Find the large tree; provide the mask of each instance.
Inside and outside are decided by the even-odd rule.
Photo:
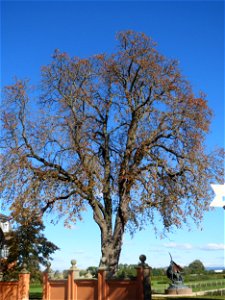
[[[195,96],[189,83],[180,72],[176,61],[169,59],[158,53],[154,42],[143,34],[130,31],[117,34],[118,45],[116,53],[95,55],[89,58],[70,57],[66,54],[56,50],[51,63],[42,68],[40,90],[34,90],[26,80],[17,80],[13,85],[6,87],[2,110],[2,140],[1,197],[8,203],[13,203],[13,210],[17,212],[17,203],[25,202],[43,212],[52,210],[60,216],[67,216],[68,222],[75,222],[87,205],[93,210],[93,217],[101,232],[101,241],[102,263],[106,264],[112,275],[117,267],[121,250],[123,234],[126,228],[132,231],[154,221],[155,211],[160,216],[166,231],[173,226],[179,227],[187,221],[189,215],[198,223],[212,198],[210,183],[220,182],[222,178],[222,167],[220,153],[206,154],[204,140],[209,128],[212,113],[203,94]]]

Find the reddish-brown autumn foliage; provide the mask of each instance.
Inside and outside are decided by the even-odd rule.
[[[1,196],[14,212],[18,209],[17,203],[29,204],[43,212],[53,208],[56,214],[67,216],[68,221],[75,222],[87,205],[92,208],[94,219],[101,230],[102,254],[103,260],[113,273],[117,265],[121,249],[123,233],[127,227],[132,231],[154,221],[154,214],[158,212],[166,229],[172,226],[180,227],[190,216],[198,223],[212,198],[210,183],[222,181],[222,166],[220,153],[206,154],[204,147],[204,140],[209,128],[211,117],[211,111],[204,96],[194,96],[190,85],[181,74],[176,61],[167,59],[157,52],[155,45],[146,35],[130,31],[119,33],[117,51],[112,55],[101,54],[85,59],[69,56],[56,50],[51,63],[42,69],[41,90],[32,95],[27,81],[17,81],[14,85],[7,87],[2,112],[2,121],[3,125],[2,138]]]

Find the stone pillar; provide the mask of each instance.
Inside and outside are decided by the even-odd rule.
[[[152,299],[151,290],[151,283],[150,278],[151,268],[146,262],[145,264],[146,258],[146,256],[141,254],[139,258],[141,262],[140,261],[139,266],[138,264],[140,270],[138,271],[139,273],[139,275],[142,281],[142,290],[141,295],[142,293],[143,300],[150,300]]]
[[[29,292],[30,276],[30,272],[27,271],[27,266],[28,265],[24,264],[22,269],[19,275],[18,288],[18,300],[29,300]]]
[[[107,293],[106,276],[106,268],[102,267],[100,269],[99,267],[98,274],[98,300],[106,300]]]
[[[144,295],[143,280],[143,267],[142,269],[139,265],[137,268],[137,296],[139,300],[144,300]]]
[[[42,300],[50,300],[50,287],[49,278],[52,272],[50,268],[51,264],[49,262],[47,265],[47,269],[44,271],[43,276],[43,293]]]
[[[75,279],[81,278],[80,277],[79,273],[80,275],[80,271],[76,266],[76,262],[77,264],[76,260],[71,260],[71,265],[72,265],[70,269],[72,272],[73,270],[74,278]]]
[[[68,274],[67,287],[67,296],[68,300],[77,300],[77,287],[76,283],[74,279],[80,278],[79,277],[79,271],[76,266],[76,260],[71,260],[71,265],[72,265],[70,269]]]

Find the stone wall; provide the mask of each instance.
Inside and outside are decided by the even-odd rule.
[[[17,281],[8,282],[0,281],[0,300],[29,300],[29,291],[30,277],[30,273],[26,270],[26,266],[24,266],[24,267],[20,274],[19,275],[19,280]]]
[[[72,262],[72,266],[69,272],[67,280],[54,280],[50,278],[48,269],[43,275],[43,300],[119,300],[151,300],[150,271],[150,267],[145,262],[146,256],[141,256],[145,259],[137,266],[137,277],[132,280],[126,279],[122,280],[112,279],[107,279],[106,274],[107,274],[106,269],[102,268],[98,270],[98,279],[79,279],[77,275],[77,270],[73,260]]]

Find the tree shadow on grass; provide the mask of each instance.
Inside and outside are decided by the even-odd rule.
[[[37,300],[42,299],[42,292],[32,292],[31,294],[30,292],[29,299],[30,300]]]

